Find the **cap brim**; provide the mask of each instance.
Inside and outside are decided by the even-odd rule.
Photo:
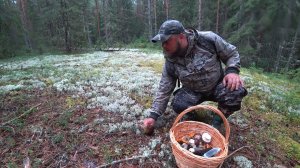
[[[171,35],[158,34],[150,40],[154,43],[156,43],[157,41],[161,41],[162,43],[168,40],[169,39]]]

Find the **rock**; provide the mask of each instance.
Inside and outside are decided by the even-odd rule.
[[[159,139],[152,139],[149,143],[149,145],[152,150],[157,147],[157,145],[161,144],[161,140]]]
[[[104,118],[99,118],[97,119],[96,119],[92,122],[96,125],[98,125],[103,123],[104,122]]]
[[[288,168],[286,166],[274,164],[273,168]]]
[[[89,125],[84,125],[80,127],[78,131],[78,133],[82,133],[86,131],[89,127]]]
[[[237,112],[236,112],[228,118],[228,120],[230,123],[234,123],[233,124],[238,126],[238,127],[243,129],[248,127],[249,123],[248,125],[249,121],[242,116],[240,111],[239,111]]]
[[[233,159],[240,168],[251,168],[253,167],[252,162],[245,157],[243,156],[235,156]]]
[[[85,166],[83,167],[90,168],[96,168],[97,167],[95,163],[93,162],[95,161],[84,160],[83,165]]]
[[[136,135],[140,135],[141,133],[142,132],[138,129],[136,129],[135,133]]]
[[[267,163],[266,166],[266,168],[272,168],[271,164],[269,163]]]
[[[158,155],[161,159],[164,157],[164,152],[162,151],[160,151]]]

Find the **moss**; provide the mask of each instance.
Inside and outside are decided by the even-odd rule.
[[[51,86],[55,83],[50,79],[48,78],[43,78],[40,80],[46,84],[46,86]]]
[[[257,111],[261,111],[261,108],[260,108],[262,104],[262,101],[265,100],[262,95],[261,95],[258,93],[254,93],[250,95],[248,95],[248,96],[244,98],[243,102],[244,106],[245,106],[250,109]]]
[[[299,143],[295,141],[291,138],[287,136],[279,136],[278,139],[279,146],[284,150],[288,158],[289,157],[291,159],[300,160],[300,143]]]
[[[145,108],[145,109],[150,108],[152,104],[153,98],[152,96],[140,96],[137,94],[133,92],[129,94],[129,97],[134,100],[139,104],[143,105]]]
[[[67,97],[66,100],[66,106],[65,104],[66,108],[72,108],[76,106],[77,105],[83,105],[86,103],[81,99],[77,98]]]
[[[143,61],[139,63],[141,66],[145,67],[149,67],[157,73],[161,73],[163,68],[164,60],[158,60],[160,61],[154,60],[146,60],[148,61]]]
[[[60,116],[57,121],[57,124],[62,127],[66,128],[68,125],[72,115],[73,115],[73,111],[70,110],[65,112],[61,115]]]

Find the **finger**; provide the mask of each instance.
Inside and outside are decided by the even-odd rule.
[[[232,82],[230,90],[233,91],[234,91],[234,90],[236,86],[236,80],[232,80],[234,81]]]
[[[237,81],[236,84],[235,90],[238,90],[240,86],[241,82],[240,84],[240,81]]]
[[[226,78],[223,78],[223,82],[222,82],[225,87],[226,85]]]
[[[149,120],[145,119],[147,120],[144,120],[144,126],[149,126],[150,124]]]
[[[232,84],[232,80],[230,79],[228,79],[227,84],[227,89],[229,89],[230,91]]]

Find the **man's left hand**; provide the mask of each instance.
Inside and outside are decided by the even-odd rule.
[[[226,75],[223,79],[223,85],[227,87],[227,89],[230,89],[231,91],[236,90],[240,87],[242,87],[240,86],[244,87],[244,83],[243,81],[238,74],[232,73],[230,73]]]

